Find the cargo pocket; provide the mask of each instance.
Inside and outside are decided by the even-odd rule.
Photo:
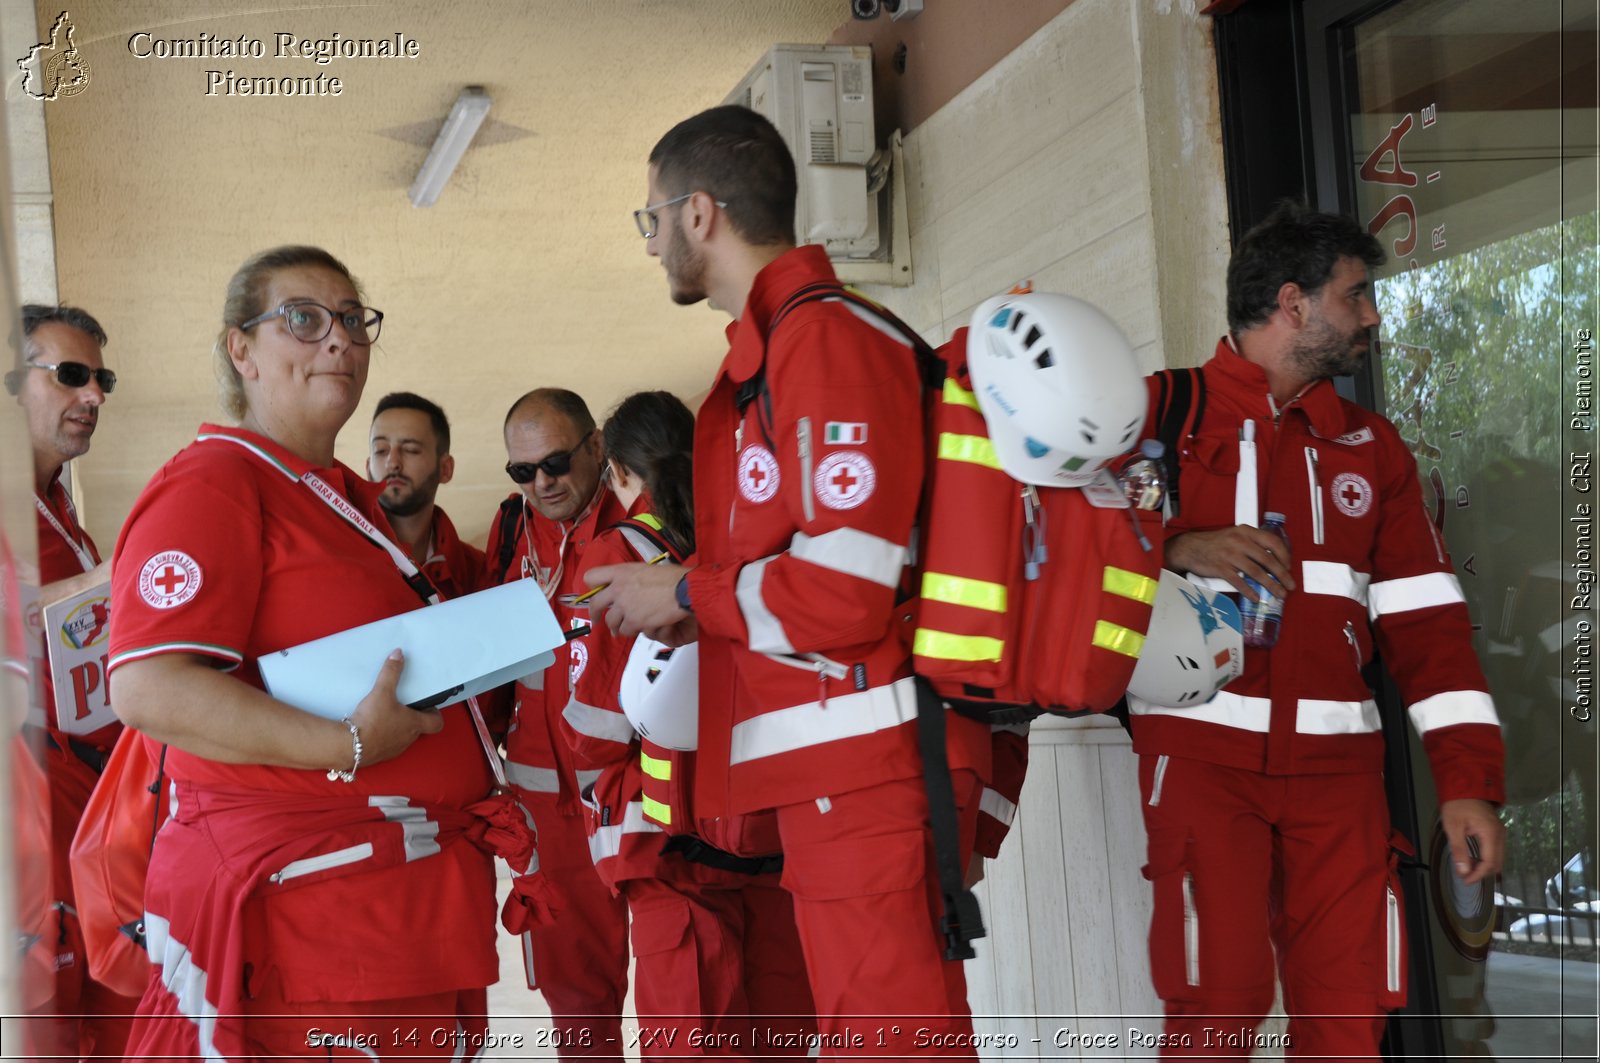
[[[655,900],[631,910],[631,942],[637,965],[635,976],[635,1003],[641,1015],[655,1015],[665,1019],[668,1009],[693,1014],[706,1011],[699,974],[700,962],[698,943],[691,941],[692,916],[687,900]]]
[[[1183,835],[1150,838],[1149,861],[1142,869],[1142,874],[1152,885],[1154,900],[1149,946],[1153,986],[1163,1001],[1196,1000],[1200,987],[1200,928],[1193,868],[1191,839]]]
[[[787,848],[781,884],[800,901],[820,902],[881,895],[920,888],[926,871],[923,831],[900,833]]]
[[[1402,857],[1414,857],[1415,851],[1407,838],[1398,831],[1392,831],[1389,840],[1388,865],[1382,901],[1383,934],[1382,983],[1379,988],[1379,1005],[1390,1010],[1403,1007],[1407,1000],[1407,972],[1408,954],[1405,930],[1403,895],[1398,870]]]

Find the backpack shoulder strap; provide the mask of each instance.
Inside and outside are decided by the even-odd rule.
[[[608,526],[607,530],[618,530],[639,556],[641,561],[648,562],[665,553],[674,563],[682,560],[678,550],[669,543],[656,522],[641,515],[626,518]]]
[[[1155,374],[1158,384],[1156,434],[1164,445],[1165,451],[1163,462],[1168,494],[1174,515],[1178,512],[1180,460],[1183,444],[1193,437],[1204,415],[1206,392],[1204,376],[1198,367],[1162,371]]]
[[[498,548],[491,586],[498,586],[503,580],[515,553],[517,524],[523,513],[523,505],[520,497],[509,497],[500,504],[498,518]]]

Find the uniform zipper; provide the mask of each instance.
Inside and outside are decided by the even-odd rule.
[[[808,523],[814,520],[814,505],[811,481],[813,460],[812,451],[812,426],[810,417],[801,417],[797,425],[798,447],[801,470],[801,495],[804,518]]]
[[[1348,621],[1344,625],[1344,633],[1347,640],[1351,645],[1355,660],[1355,665],[1359,673],[1363,665],[1361,650],[1352,623]]]
[[[1306,465],[1308,473],[1314,544],[1321,545],[1325,543],[1323,507],[1319,475],[1319,457],[1316,448],[1312,446],[1305,446]]]
[[[1160,803],[1165,776],[1169,762],[1169,755],[1160,755],[1157,761],[1154,774],[1151,797],[1147,803],[1149,807],[1157,807]]]
[[[271,881],[280,884],[293,878],[361,861],[372,857],[374,849],[370,842],[364,842],[350,847],[290,862],[277,872],[269,876]]]
[[[1392,885],[1386,885],[1387,981],[1387,990],[1392,993],[1398,993],[1401,988],[1401,965],[1399,900]]]
[[[1189,986],[1196,986],[1200,984],[1198,945],[1198,918],[1193,896],[1193,873],[1185,870],[1182,881],[1182,895],[1184,918],[1184,948],[1186,971],[1186,981]]]

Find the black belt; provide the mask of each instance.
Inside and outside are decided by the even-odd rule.
[[[662,848],[662,853],[679,853],[688,861],[726,871],[754,876],[782,871],[784,862],[782,853],[759,857],[742,857],[718,848],[693,835],[677,835],[670,838]]]
[[[69,750],[98,775],[102,774],[109,759],[110,753],[76,739],[68,737]],[[61,747],[54,733],[45,728],[46,740],[53,749],[60,751]]]

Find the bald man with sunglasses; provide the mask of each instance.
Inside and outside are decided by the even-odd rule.
[[[589,658],[585,640],[577,637],[556,652],[556,661],[544,672],[515,683],[515,705],[506,745],[508,776],[535,819],[541,871],[559,894],[557,922],[523,935],[529,985],[543,991],[558,1033],[555,1047],[559,1058],[623,1059],[621,1012],[628,982],[627,909],[595,872],[580,802],[600,772],[576,770],[561,714]],[[498,560],[504,540],[512,542],[501,581],[536,579],[562,625],[570,629],[590,623],[587,608],[572,602],[586,588],[579,578],[583,554],[596,535],[628,515],[605,479],[602,438],[582,397],[564,389],[542,388],[526,394],[511,407],[504,424],[508,475],[519,490],[507,500],[488,540],[487,557]]]
[[[39,564],[43,601],[53,601],[108,578],[95,542],[81,526],[61,475],[67,462],[88,452],[103,404],[116,385],[116,374],[104,366],[105,331],[92,315],[78,307],[29,304],[22,307],[23,345],[19,362],[5,377],[5,387],[23,409],[32,447]],[[81,725],[65,731],[56,716],[53,685],[47,667],[40,674],[45,718],[28,729],[42,732],[32,744],[41,753],[49,781],[52,830],[52,901],[59,914],[55,991],[47,1009],[55,1016],[48,1035],[58,1052],[68,1056],[121,1055],[137,1000],[114,993],[90,979],[72,888],[68,855],[75,828],[122,725],[113,719],[86,732]]]

